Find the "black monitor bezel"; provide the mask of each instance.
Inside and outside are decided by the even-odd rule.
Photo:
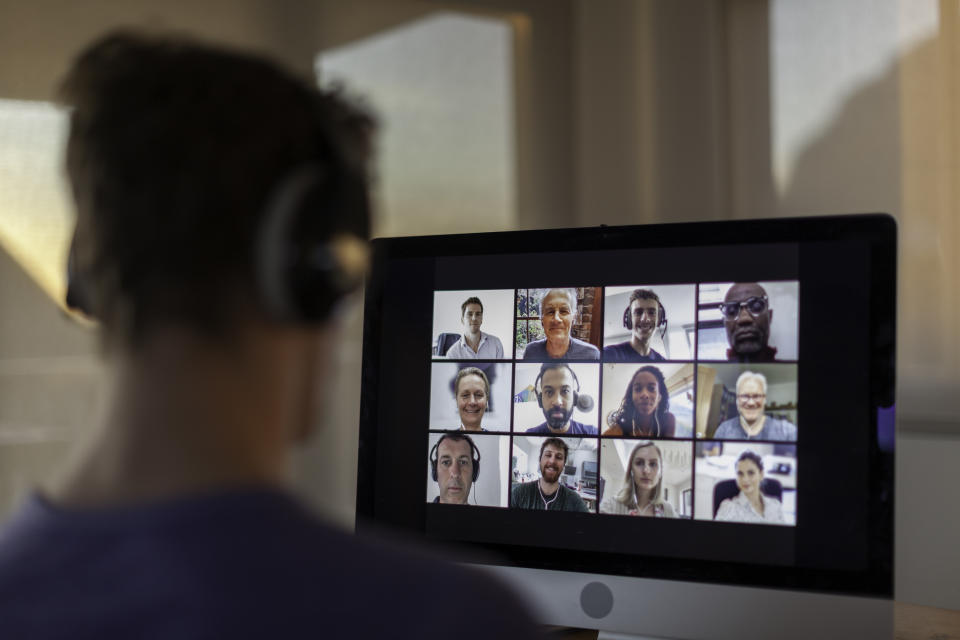
[[[391,261],[397,259],[507,254],[786,243],[857,242],[868,249],[869,263],[867,288],[871,321],[869,325],[870,362],[866,370],[871,418],[876,425],[882,410],[894,407],[897,231],[895,219],[885,213],[837,216],[527,231],[374,239],[374,263],[365,291],[364,336],[358,466],[357,503],[357,529],[390,523],[378,518],[378,486],[385,487],[387,470],[378,465],[377,432],[379,421],[378,387],[382,345],[381,309],[384,293],[384,275]],[[868,537],[864,541],[869,564],[863,571],[771,567],[740,563],[662,558],[655,556],[568,551],[562,554],[547,548],[514,545],[473,543],[467,547],[496,553],[499,563],[522,567],[739,585],[783,588],[853,595],[893,597],[893,444],[884,445],[878,428],[871,431],[868,453],[870,504],[866,505]]]

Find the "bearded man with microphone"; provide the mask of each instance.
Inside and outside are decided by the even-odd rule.
[[[543,363],[534,386],[538,402],[546,421],[526,431],[527,434],[559,435],[599,435],[596,426],[583,424],[571,419],[574,409],[588,411],[593,408],[594,402],[591,396],[579,393],[580,389],[579,381],[568,363]]]

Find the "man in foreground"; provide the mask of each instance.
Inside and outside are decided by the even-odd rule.
[[[121,33],[106,37],[82,53],[64,83],[63,97],[72,110],[66,164],[78,213],[72,255],[71,300],[100,320],[104,351],[112,370],[108,410],[102,424],[82,435],[77,454],[62,476],[31,496],[0,536],[0,636],[12,638],[142,638],[439,637],[455,626],[469,638],[525,637],[532,629],[516,600],[489,579],[430,557],[348,535],[323,525],[285,491],[285,471],[292,446],[310,433],[337,331],[331,319],[340,300],[363,279],[368,220],[365,168],[373,122],[334,94],[322,94],[264,59],[178,40],[149,38]],[[437,593],[434,585],[450,580],[459,588]]]
[[[511,500],[512,508],[540,510],[569,511],[588,512],[587,506],[578,494],[560,483],[560,478],[569,455],[569,447],[561,438],[545,438],[541,446],[539,462],[541,475],[539,479],[517,485],[512,489]]]

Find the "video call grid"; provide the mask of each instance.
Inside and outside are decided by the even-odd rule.
[[[785,446],[782,440],[765,440],[730,437],[718,441],[697,431],[698,389],[702,379],[701,362],[710,365],[730,364],[726,361],[713,358],[701,358],[698,343],[702,321],[701,314],[708,305],[703,303],[701,297],[701,286],[707,283],[688,285],[692,289],[696,321],[691,338],[691,358],[679,360],[671,358],[668,351],[662,360],[650,361],[624,362],[618,359],[609,360],[603,349],[604,344],[596,345],[598,353],[595,359],[576,358],[551,360],[542,357],[535,360],[524,360],[515,339],[511,341],[511,349],[504,348],[504,357],[500,359],[448,359],[434,354],[434,363],[443,362],[452,363],[459,368],[463,365],[509,365],[510,375],[510,391],[509,431],[469,432],[471,438],[505,437],[509,439],[508,450],[513,453],[515,438],[524,432],[517,431],[515,422],[517,405],[517,367],[521,364],[540,363],[562,361],[574,366],[597,365],[597,397],[602,400],[604,380],[607,374],[604,365],[614,364],[618,366],[639,368],[645,365],[675,364],[690,365],[693,373],[689,391],[693,400],[690,413],[691,429],[689,437],[676,436],[672,438],[653,436],[640,436],[643,440],[665,445],[668,443],[687,447],[690,453],[690,488],[683,492],[690,491],[690,513],[683,516],[692,519],[706,519],[697,514],[697,501],[696,486],[698,475],[698,442],[712,448],[725,442],[730,444],[747,443],[751,446],[776,445]],[[596,403],[596,435],[586,434],[579,436],[579,440],[594,440],[597,486],[603,481],[610,482],[603,474],[603,443],[615,440],[638,440],[637,436],[624,434],[612,435],[604,433],[603,416],[609,414],[608,407],[614,404]],[[533,289],[515,289],[510,292],[512,299],[511,312],[513,323],[512,337],[516,338],[519,312],[517,308],[520,292]],[[792,360],[777,360],[773,363],[765,363],[765,367],[793,366],[794,410],[796,410],[797,362],[796,358]],[[601,306],[607,302],[606,287],[579,287],[577,292],[589,290],[600,291]],[[608,515],[600,511],[602,501],[599,495],[592,503],[591,513]],[[439,434],[457,430],[456,426],[448,429],[430,427],[430,433]],[[511,464],[511,469],[505,471],[508,475],[508,482],[512,488],[515,470]],[[792,440],[794,467],[794,478],[796,473],[795,433]],[[759,368],[756,364],[738,364],[742,369]],[[793,354],[797,353],[795,322],[794,324]],[[508,507],[513,507],[511,490],[507,495]],[[795,291],[793,300],[796,306],[798,295]],[[788,281],[797,289],[797,281]],[[603,318],[603,311],[599,314],[590,315]],[[655,289],[659,287],[651,286],[640,288]],[[582,306],[582,300],[578,298],[578,307]],[[664,311],[664,305],[659,305],[659,311]],[[571,436],[558,435],[563,440]],[[490,293],[478,290],[472,293]],[[512,357],[506,358],[508,350]],[[631,310],[628,306],[624,314]],[[744,308],[741,303],[741,315]]]

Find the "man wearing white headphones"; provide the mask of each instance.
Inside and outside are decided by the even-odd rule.
[[[69,303],[97,319],[111,374],[103,422],[82,433],[76,454],[60,475],[35,491],[0,533],[0,637],[32,639],[394,637],[445,638],[455,622],[461,638],[525,638],[536,631],[507,588],[486,576],[375,540],[369,541],[325,525],[288,490],[287,463],[293,447],[310,433],[332,360],[337,305],[363,281],[369,220],[366,172],[373,120],[335,94],[322,92],[263,58],[177,39],[118,32],[104,38],[82,52],[65,79],[62,96],[71,108],[66,164],[78,215],[71,255]],[[449,581],[458,589],[436,591],[434,585]]]

